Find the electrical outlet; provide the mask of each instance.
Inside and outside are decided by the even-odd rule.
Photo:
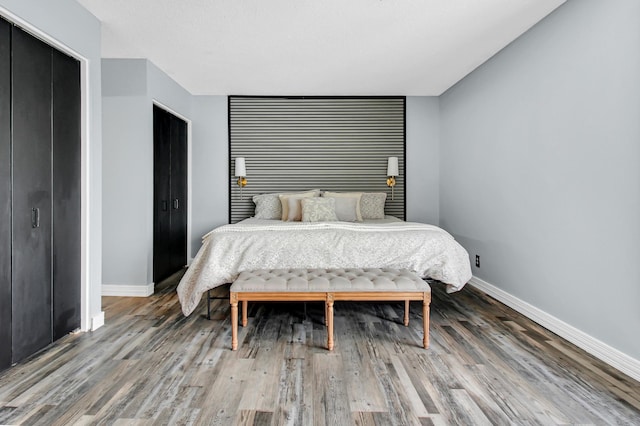
[[[480,268],[480,257],[481,256],[477,255],[475,257],[475,266],[479,268]]]

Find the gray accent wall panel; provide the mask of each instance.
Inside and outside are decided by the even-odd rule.
[[[229,102],[230,160],[230,222],[233,223],[254,215],[254,205],[251,198],[255,194],[316,189],[345,192],[349,191],[384,192],[388,194],[385,210],[387,214],[405,219],[405,97],[364,98],[302,98],[244,97],[230,96]],[[400,172],[392,201],[390,189],[386,185],[386,169],[388,156],[398,156]],[[234,164],[236,157],[246,157],[248,185],[241,192],[236,183]]]

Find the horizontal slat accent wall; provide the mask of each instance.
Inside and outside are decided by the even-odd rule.
[[[388,193],[385,213],[405,219],[405,97],[356,98],[262,97],[229,96],[230,182],[230,224],[254,215],[253,195],[265,193],[300,191],[315,189],[344,192],[355,191]],[[387,158],[396,155],[399,160],[399,174],[392,201],[391,190],[386,185]],[[234,166],[236,157],[246,157],[247,185],[241,192],[236,182]]]

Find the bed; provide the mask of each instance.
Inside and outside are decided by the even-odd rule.
[[[387,216],[383,219],[354,222],[335,221],[321,222],[305,222],[250,218],[237,223],[218,227],[203,237],[203,244],[181,281],[177,290],[183,313],[188,316],[195,310],[204,292],[224,284],[233,282],[242,271],[290,268],[312,269],[319,268],[389,268],[410,270],[422,277],[440,281],[446,285],[448,293],[460,290],[471,277],[471,272],[468,253],[449,233],[436,226],[413,222],[405,222],[393,217]]]

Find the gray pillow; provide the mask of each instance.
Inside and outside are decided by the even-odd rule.
[[[360,208],[361,214],[363,219],[384,219],[385,215],[384,208],[387,194],[383,192],[381,193],[363,193],[360,200]]]
[[[321,195],[324,197],[329,197],[338,199],[343,197],[352,198],[356,198],[356,221],[361,221],[363,220],[360,209],[360,201],[362,192],[334,192],[326,191]],[[336,201],[336,212],[339,208],[338,201]]]
[[[337,217],[339,221],[353,222],[358,221],[357,211],[358,199],[357,197],[325,197],[323,198],[335,200],[335,212]]]
[[[302,213],[302,222],[334,221],[338,220],[335,209],[335,199],[329,198],[321,198],[318,197],[314,198],[305,198],[301,199]]]
[[[273,193],[271,194],[262,194],[253,196],[253,201],[255,204],[255,213],[254,217],[260,219],[281,219],[282,213],[282,207],[281,202],[277,193]]]

